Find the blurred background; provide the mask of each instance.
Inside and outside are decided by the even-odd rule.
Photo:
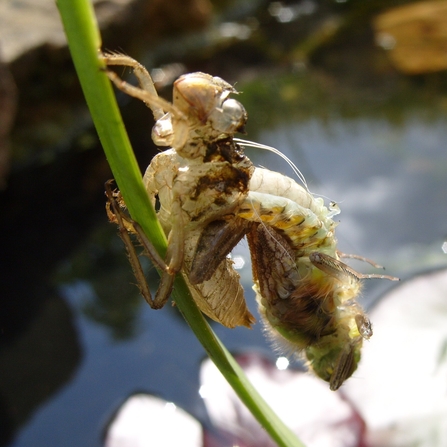
[[[94,2],[105,50],[125,52],[150,69],[161,95],[169,99],[173,81],[182,73],[201,71],[216,75],[235,85],[250,118],[244,138],[276,147],[292,159],[306,177],[310,190],[340,204],[338,234],[340,250],[368,257],[387,267],[387,273],[407,279],[418,273],[447,267],[447,1],[326,0],[278,1],[254,0],[112,0]],[[151,311],[139,294],[115,227],[107,223],[103,183],[112,177],[88,113],[70,58],[56,8],[52,0],[3,0],[0,4],[0,257],[0,446],[100,446],[103,430],[119,404],[132,393],[143,390],[175,402],[205,423],[208,417],[199,395],[198,367],[205,354],[176,310],[169,305],[161,311]],[[158,150],[149,139],[153,123],[150,111],[141,103],[116,92],[142,172]],[[258,323],[253,330],[213,327],[230,351],[258,350],[275,359]],[[256,314],[247,243],[243,242],[234,250],[252,313]],[[266,151],[246,149],[254,164],[294,176],[284,161]],[[385,281],[367,282],[362,295],[363,304],[370,309],[392,285]],[[148,264],[148,281],[155,289],[159,277]],[[353,265],[368,272],[369,266]],[[424,301],[423,292],[413,298]]]

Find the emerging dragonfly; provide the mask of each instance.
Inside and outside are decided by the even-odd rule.
[[[332,390],[338,389],[346,379],[350,377],[358,366],[363,340],[372,337],[372,324],[356,300],[361,288],[361,279],[376,278],[394,280],[399,279],[384,275],[366,275],[359,273],[340,261],[340,257],[353,257],[363,260],[367,259],[338,252],[335,231],[336,223],[331,218],[340,211],[334,205],[331,210],[324,206],[322,199],[315,199],[312,195],[290,179],[284,177],[282,197],[252,191],[238,211],[238,216],[257,222],[257,226],[247,236],[251,253],[255,290],[261,316],[271,338],[288,352],[304,355],[310,368],[320,377],[329,383]]]
[[[142,88],[130,86],[112,72],[108,72],[110,79],[123,91],[142,100],[152,109],[156,122],[152,134],[155,144],[174,147],[154,157],[144,176],[144,184],[154,204],[157,196],[161,205],[158,216],[170,242],[166,262],[157,257],[138,225],[123,213],[118,194],[107,190],[109,201],[109,217],[120,225],[122,236],[131,253],[133,249],[126,230],[137,234],[147,253],[164,273],[154,300],[146,287],[142,286],[146,300],[154,308],[161,308],[169,298],[175,273],[182,271],[201,310],[210,317],[228,327],[239,325],[249,326],[255,321],[247,308],[238,276],[226,256],[247,233],[252,260],[256,295],[263,321],[273,338],[282,341],[288,351],[305,356],[311,369],[335,390],[353,373],[359,361],[362,341],[372,335],[371,323],[356,301],[362,278],[398,279],[382,275],[362,275],[340,261],[341,254],[337,251],[333,216],[339,212],[335,207],[330,209],[291,179],[275,172],[253,166],[233,137],[245,125],[246,115],[243,105],[228,96],[236,90],[223,80],[201,73],[186,74],[174,82],[173,104],[158,97],[149,74],[138,62],[126,56],[106,53],[103,57],[107,65],[123,65],[133,68]],[[133,252],[129,257],[139,279],[137,255]]]

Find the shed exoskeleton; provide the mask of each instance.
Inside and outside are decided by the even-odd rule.
[[[149,255],[162,272],[161,285],[153,299],[147,286],[139,286],[152,308],[162,308],[171,293],[175,274],[182,272],[200,309],[211,318],[228,327],[243,325],[249,327],[255,321],[247,307],[238,275],[227,256],[238,242],[247,234],[252,261],[254,287],[261,316],[270,338],[287,352],[304,357],[312,370],[335,390],[354,372],[359,362],[363,340],[372,337],[372,327],[369,319],[356,300],[364,278],[398,279],[383,275],[363,275],[342,262],[339,258],[352,257],[338,252],[333,218],[339,211],[336,206],[325,207],[322,199],[317,198],[290,178],[276,172],[254,167],[234,138],[236,132],[243,130],[247,117],[243,105],[228,96],[236,92],[232,86],[221,79],[202,73],[183,75],[174,83],[173,104],[158,97],[149,74],[143,66],[127,56],[107,53],[101,57],[109,65],[124,65],[133,69],[140,82],[140,88],[129,85],[112,72],[107,74],[119,89],[143,101],[151,108],[156,122],[151,136],[157,145],[173,147],[154,157],[142,178],[152,203],[160,202],[157,215],[168,238],[168,252],[165,260],[160,258],[145,237],[138,224],[123,212],[125,205],[108,186],[108,217],[120,225],[121,235],[129,250],[131,263],[139,282],[144,280],[138,260],[127,233],[135,233]]]
[[[114,72],[108,71],[108,75],[118,88],[132,96],[144,101],[153,112],[156,122],[152,132],[152,138],[157,145],[173,147],[155,156],[144,174],[143,181],[154,206],[157,197],[160,205],[157,215],[168,238],[168,250],[166,260],[154,259],[154,251],[142,237],[138,225],[122,212],[122,207],[110,204],[115,198],[109,192],[109,216],[113,222],[119,223],[116,213],[120,214],[120,220],[128,230],[137,235],[145,250],[162,272],[161,284],[153,299],[147,287],[139,287],[152,308],[162,308],[171,294],[175,274],[182,272],[200,309],[211,318],[228,327],[243,325],[249,327],[255,321],[247,307],[239,277],[227,255],[246,232],[250,224],[245,220],[232,221],[235,210],[248,193],[248,184],[254,168],[250,160],[245,156],[241,147],[233,141],[234,133],[243,130],[247,116],[243,105],[228,96],[237,92],[232,86],[221,79],[202,73],[193,73],[182,76],[174,82],[172,104],[158,96],[149,73],[143,66],[130,57],[118,54],[105,54],[101,57],[107,65],[127,66],[133,69],[140,83],[140,89],[121,80]],[[226,231],[230,237],[219,250],[221,254],[218,258],[212,253],[208,254],[213,265],[211,272],[190,278],[190,268],[201,232],[211,221],[227,221],[231,231]],[[132,262],[136,276],[140,281],[141,276]]]

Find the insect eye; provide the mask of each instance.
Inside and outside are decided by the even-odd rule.
[[[153,127],[152,132],[152,138],[154,142],[157,146],[171,146],[174,138],[174,132],[173,128],[171,114],[167,112],[163,117],[158,120]]]
[[[228,99],[223,102],[222,107],[214,109],[208,119],[213,123],[213,128],[223,133],[233,134],[238,131],[243,133],[247,118],[247,114],[243,105],[234,99]]]
[[[367,316],[363,315],[356,315],[355,318],[356,324],[360,334],[364,339],[369,339],[373,334],[372,326],[371,322]]]

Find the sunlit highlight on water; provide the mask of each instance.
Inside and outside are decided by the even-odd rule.
[[[279,357],[276,361],[276,366],[278,370],[286,370],[288,367],[290,362],[289,361],[286,357]]]
[[[199,394],[202,399],[210,398],[209,397],[210,395],[209,390],[210,392],[209,387],[205,386],[207,385],[201,385],[199,389]]]
[[[168,402],[165,404],[164,411],[167,413],[173,413],[175,412],[177,408],[175,404],[172,402]]]
[[[233,262],[233,266],[236,270],[240,270],[243,269],[246,263],[245,259],[241,256],[239,255],[231,258]]]

